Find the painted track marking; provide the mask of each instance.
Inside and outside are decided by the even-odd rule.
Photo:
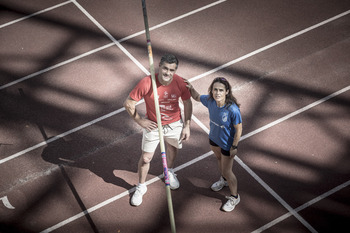
[[[301,35],[307,32],[317,28],[337,19],[342,17],[350,13],[350,10],[349,10],[330,18],[312,26],[293,34],[275,42],[254,51],[243,56],[233,60],[225,64],[206,72],[200,75],[194,77],[189,81],[194,81],[201,78],[209,75],[220,70],[245,59],[264,51],[275,46],[293,38]],[[115,45],[115,42],[106,45],[105,45],[75,57],[68,60],[46,68],[26,76],[18,79],[12,82],[0,86],[0,90],[7,88],[16,84],[35,77],[44,73],[75,61]],[[142,31],[129,36],[124,38],[120,40],[116,41],[119,45],[122,42],[140,35],[146,31]],[[162,25],[163,26],[172,22],[174,22],[170,20],[166,22],[151,28],[150,27],[150,31],[158,28]],[[184,17],[179,17],[177,18],[181,19]],[[192,11],[192,13],[197,13],[197,11],[195,12]]]
[[[350,13],[350,10],[349,10],[322,22],[310,27],[282,39],[278,41],[273,43],[241,57],[209,71],[205,73],[194,77],[189,79],[189,81],[193,81],[204,77],[227,67],[233,64],[243,60],[267,49],[277,45],[290,39],[302,34],[301,32],[305,33],[311,30],[337,19]],[[126,109],[122,108],[117,110],[93,120],[73,129],[54,137],[49,140],[51,141],[45,141],[40,143],[21,151],[0,160],[0,165],[4,163],[20,156],[26,153],[41,147],[62,137],[87,127],[100,121],[106,119],[115,115],[125,110]],[[24,77],[22,81],[33,77],[43,73],[42,71],[34,73],[36,74],[29,77],[29,76]],[[45,69],[44,72],[54,69],[64,64],[63,63],[57,66]],[[0,86],[0,90],[9,86],[4,85]],[[10,84],[13,85],[15,81]],[[105,45],[108,46],[110,45]]]
[[[128,36],[119,40],[115,40],[108,31],[105,32],[109,34],[109,36],[107,35],[113,42],[77,56],[62,62],[56,64],[28,75],[6,84],[0,86],[0,90],[4,89],[17,84],[24,81],[35,77],[52,70],[68,64],[98,52],[102,50],[106,49],[114,45],[117,45],[123,42],[133,38],[141,35],[145,33],[145,30],[142,31],[138,32]],[[151,31],[159,28],[189,16],[221,3],[228,0],[221,0],[216,2],[212,3],[200,8],[189,12],[173,19],[169,20],[157,25],[150,28],[149,30]],[[31,17],[42,13],[41,11],[34,14],[30,15]],[[149,74],[148,70],[141,69],[147,74]],[[61,5],[59,4],[51,8],[54,9]],[[73,1],[69,1],[68,4]],[[25,17],[29,19],[29,16]]]
[[[340,185],[317,197],[294,209],[295,212],[299,212],[316,203],[339,191],[345,188],[350,185],[350,180],[348,180],[348,181]],[[262,232],[291,216],[291,213],[289,212],[285,214],[268,223],[260,228],[252,232],[253,233],[258,233]]]
[[[8,196],[3,196],[5,197],[1,197],[0,199],[3,203],[6,208],[11,209],[15,209],[15,207],[11,205],[7,197]]]
[[[350,90],[350,84],[349,86],[326,97],[321,100],[315,102],[306,106],[305,107],[283,117],[282,120],[277,120],[248,134],[241,137],[241,141],[246,139],[265,130],[282,122],[290,118],[308,110],[316,106],[349,90]],[[311,232],[316,232],[307,222],[303,220],[297,212],[301,210],[293,209],[283,200],[260,178],[248,167],[240,160],[237,155],[236,161],[251,175],[268,191],[289,211],[289,215],[293,215],[297,217]],[[63,226],[83,216],[87,213],[90,213],[107,205],[135,191],[135,187],[115,196],[95,206],[88,209],[84,212],[82,212],[63,221],[41,232],[43,233],[50,232]],[[210,151],[187,162],[175,168],[174,167],[174,171],[178,171],[204,159],[213,154],[214,152]],[[160,175],[148,181],[145,184],[149,185],[162,179],[163,175]],[[194,121],[208,134],[209,130],[194,116]],[[274,224],[283,220],[284,219],[278,219]],[[322,198],[314,199],[318,201],[326,197],[322,197]],[[350,184],[347,182],[345,187]]]
[[[192,81],[208,75],[217,71],[225,68],[229,66],[270,48],[293,38],[307,32],[322,25],[345,15],[349,13],[350,11],[342,13],[338,18],[337,16],[306,29],[292,35],[269,45],[257,50],[242,57],[225,64],[203,74],[192,78]],[[300,110],[287,115],[286,117],[282,118],[254,131],[247,135],[243,139],[247,138],[268,128],[305,111],[338,95],[337,93],[339,92],[343,93],[349,89],[349,86],[324,98],[319,101],[317,101],[312,104],[305,107]],[[147,73],[149,72],[142,66],[140,66],[137,60],[121,46],[119,42],[112,37],[100,24],[100,27],[97,21],[96,21],[82,8],[81,10],[110,38],[114,43],[116,45],[142,70]],[[291,209],[287,203],[282,204],[288,209],[290,213],[297,217],[305,226],[305,224],[311,232],[317,232],[310,226],[308,227],[307,223],[303,223],[304,219],[299,219],[297,214],[295,210]],[[153,179],[148,182],[152,183],[159,180],[161,176],[159,176]],[[71,1],[79,8],[82,7],[74,0]],[[203,159],[212,153],[208,152],[201,158]],[[266,184],[259,178],[257,178],[258,182],[261,184]],[[256,174],[248,168],[246,170],[251,174]],[[279,196],[271,190],[274,196],[278,199]],[[123,111],[123,108],[111,113],[119,112]],[[238,158],[239,163],[244,166],[243,162]],[[126,192],[128,193],[132,192],[133,189],[131,189]],[[267,189],[270,187],[264,185]],[[62,4],[66,4],[70,2],[66,2]],[[179,166],[177,170],[181,170]],[[280,202],[284,202],[281,198]],[[45,144],[49,143],[47,140]],[[196,159],[197,162],[201,160]],[[341,91],[345,89],[345,91]],[[115,196],[118,197],[119,195]]]
[[[53,6],[40,11],[34,13],[17,19],[4,24],[0,25],[0,29],[11,25],[19,22],[30,18],[41,14],[55,9],[65,5],[71,3],[71,0],[64,2]]]

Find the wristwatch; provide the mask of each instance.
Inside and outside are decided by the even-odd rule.
[[[234,149],[234,150],[238,148],[238,146],[231,145],[233,146],[230,147]]]

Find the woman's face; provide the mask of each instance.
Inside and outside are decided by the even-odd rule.
[[[228,94],[228,90],[226,90],[225,85],[219,82],[215,82],[213,85],[212,92],[213,97],[216,102],[224,103],[226,99],[226,94]]]

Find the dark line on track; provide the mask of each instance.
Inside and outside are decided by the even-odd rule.
[[[99,233],[97,228],[92,219],[78,193],[73,184],[66,171],[65,172],[64,164],[58,164],[59,167],[61,171],[63,177],[66,182],[70,188],[75,198],[81,209],[85,214],[84,214],[92,229],[95,233]],[[38,121],[34,118],[30,112],[27,112],[25,116],[26,118],[36,125],[39,129],[45,141],[47,141],[49,138],[46,133],[42,125],[38,123]],[[28,102],[22,88],[19,88],[18,90],[24,102]]]

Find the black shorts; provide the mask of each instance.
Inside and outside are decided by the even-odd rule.
[[[221,153],[225,156],[230,156],[230,151],[222,150],[224,149],[220,148],[221,149]],[[210,145],[215,147],[219,147],[217,144],[210,139],[209,138],[209,143]]]

